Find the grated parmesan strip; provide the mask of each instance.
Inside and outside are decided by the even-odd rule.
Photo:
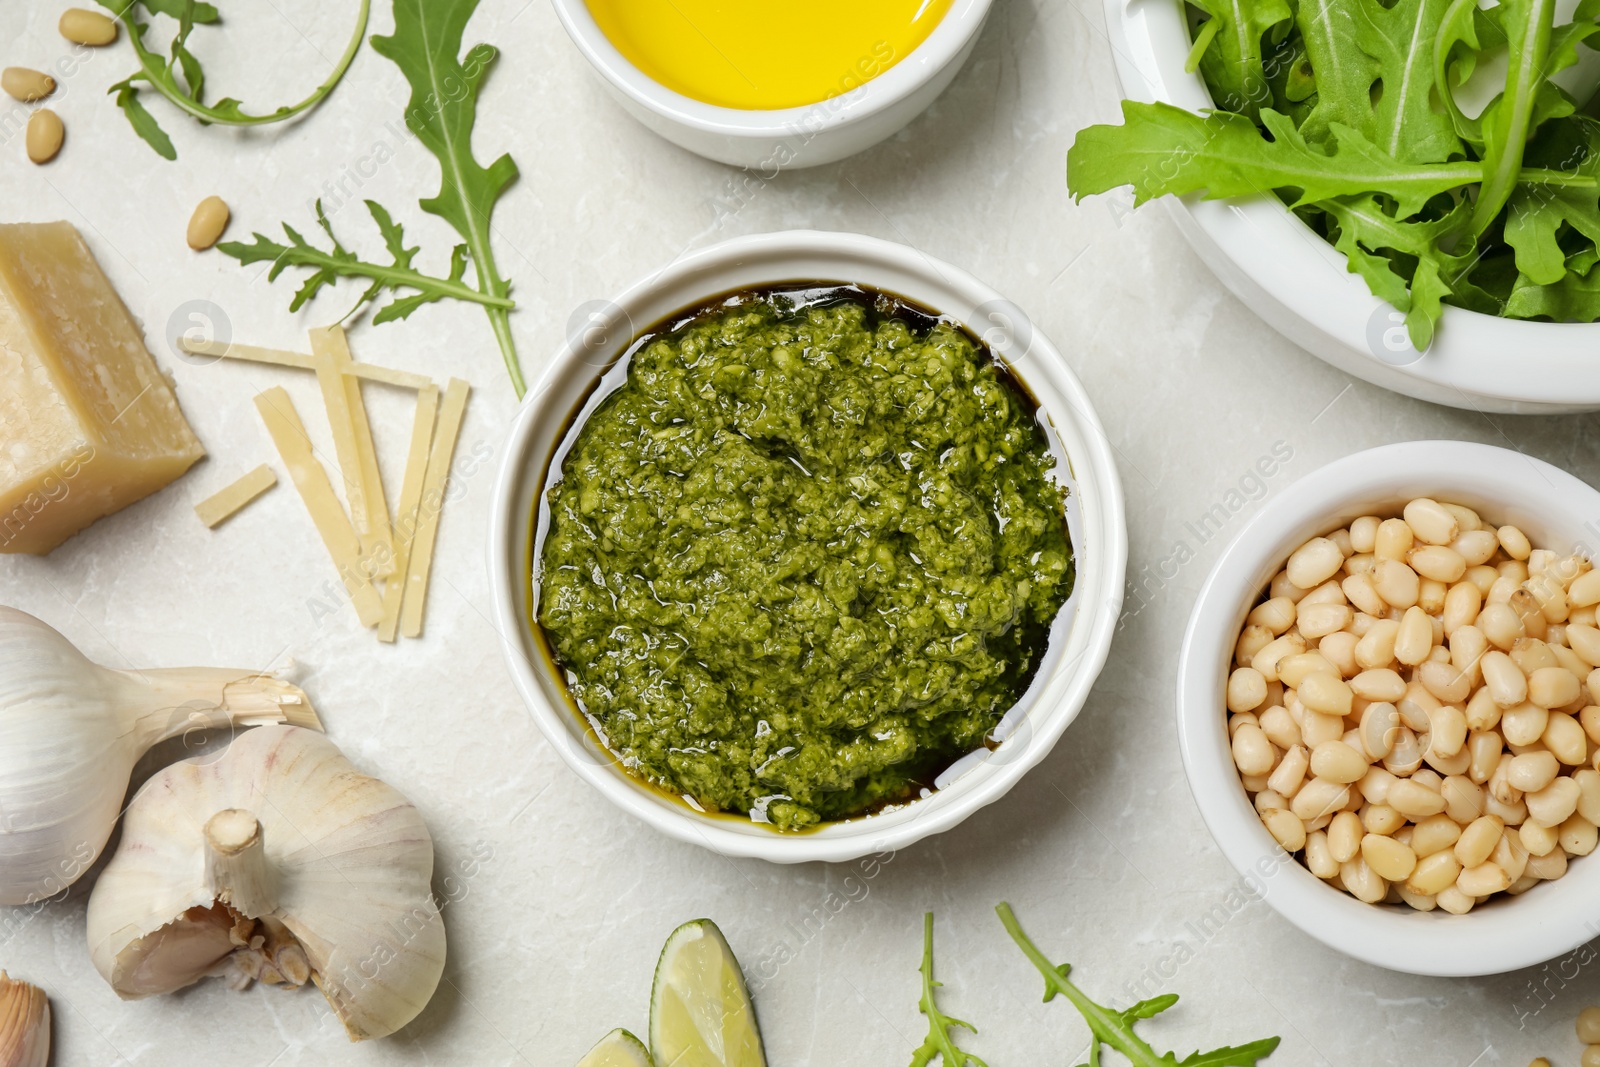
[[[299,353],[250,345],[194,340],[180,338],[179,346],[188,354],[253,362],[310,371],[316,371],[316,357]],[[425,376],[370,363],[352,362],[342,369],[345,374],[361,379],[397,387],[418,390],[434,384]]]
[[[402,608],[402,634],[410,639],[421,635],[431,566],[448,477],[470,387],[464,380],[451,378],[446,389],[420,499],[419,521],[411,551]]]
[[[207,528],[214,528],[277,484],[277,477],[269,467],[263,464],[195,506],[197,515]]]
[[[440,391],[434,385],[419,391],[403,484],[395,519],[395,577],[386,584],[383,595],[383,618],[379,627],[379,639],[385,642],[393,642],[396,637],[412,548],[419,520],[418,510],[422,497]]]
[[[280,455],[334,563],[364,626],[372,627],[381,620],[382,606],[370,576],[363,570],[359,541],[323,467],[315,458],[309,438],[289,396],[282,387],[275,387],[257,395],[255,403]]]
[[[358,381],[346,378],[341,370],[352,362],[342,327],[334,326],[310,330],[316,372],[333,435],[335,450],[343,480],[350,516],[361,545],[361,557],[376,564],[375,576],[384,576],[392,570],[393,550],[381,478],[376,477],[375,451]]]

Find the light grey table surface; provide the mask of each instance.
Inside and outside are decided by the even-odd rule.
[[[1246,898],[1203,828],[1180,767],[1172,715],[1175,658],[1193,595],[1222,544],[1262,506],[1248,499],[1217,537],[1201,542],[1190,526],[1277,446],[1293,451],[1266,494],[1347,453],[1394,440],[1439,437],[1479,440],[1535,454],[1592,481],[1600,477],[1600,431],[1594,418],[1514,418],[1435,408],[1359,384],[1294,348],[1233,299],[1192,254],[1159,205],[1129,212],[1127,198],[1069,202],[1063,156],[1077,128],[1114,117],[1118,92],[1095,0],[1001,0],[967,68],[934,107],[893,140],[844,163],[761,182],[682,152],[647,133],[611,103],[542,0],[485,0],[467,35],[503,49],[479,108],[479,154],[514,153],[523,174],[495,217],[501,264],[516,286],[515,336],[534,375],[559,343],[575,310],[686,252],[730,236],[796,227],[853,230],[911,244],[969,270],[1026,308],[1083,379],[1116,449],[1128,503],[1132,582],[1148,590],[1127,615],[1090,703],[1053,753],[1004,800],[874,870],[732,861],[662,838],[614,809],[562,765],[513,694],[489,616],[483,541],[493,473],[515,403],[484,320],[473,308],[430,306],[405,324],[353,329],[358,357],[474,383],[460,454],[481,457],[444,515],[426,637],[383,647],[345,611],[317,618],[331,568],[298,500],[283,486],[215,533],[197,523],[191,505],[273,455],[250,398],[277,383],[314,411],[315,385],[284,370],[178,361],[162,338],[197,300],[220,312],[235,340],[303,349],[305,330],[343,315],[353,287],[289,316],[291,284],[183,246],[183,225],[198,199],[219,192],[234,206],[233,238],[289,221],[310,231],[312,197],[338,202],[337,227],[368,249],[374,236],[354,197],[375,196],[399,215],[435,265],[454,238],[415,205],[439,181],[433,160],[399,132],[404,87],[393,65],[366,48],[333,98],[304,122],[253,135],[199,127],[152,103],[182,155],[168,164],[135,139],[104,91],[133,68],[126,44],[90,55],[54,103],[68,126],[66,149],[48,168],[28,165],[11,118],[0,154],[0,216],[76,222],[145,327],[211,457],[169,489],[95,526],[48,557],[0,559],[0,600],[42,616],[108,666],[281,665],[291,657],[343,749],[418,803],[434,834],[451,945],[445,983],[417,1023],[388,1041],[352,1047],[312,992],[232,991],[215,982],[163,1000],[121,1004],[91,968],[84,942],[85,887],[37,914],[0,911],[0,966],[48,988],[56,1008],[57,1065],[399,1063],[570,1065],[610,1027],[644,1028],[654,959],[667,932],[686,918],[715,917],[750,970],[767,973],[757,1002],[775,1065],[904,1064],[925,1030],[916,1010],[922,912],[935,910],[944,1006],[981,1028],[969,1046],[996,1067],[1079,1063],[1088,1031],[1064,1003],[1041,1004],[1039,979],[1002,933],[993,905],[1009,899],[1039,943],[1095,995],[1125,1005],[1138,989],[1179,991],[1184,1002],[1146,1030],[1179,1052],[1273,1034],[1285,1038],[1271,1065],[1410,1063],[1520,1067],[1539,1052],[1575,1064],[1571,1017],[1600,993],[1600,972],[1576,962],[1491,978],[1429,981],[1346,960]],[[277,0],[261,6],[223,4],[235,31],[197,34],[216,91],[269,105],[316,84],[356,5]],[[17,0],[0,7],[0,63],[46,66],[67,51],[54,26],[62,4]],[[398,396],[370,389],[386,469],[396,478],[410,414]],[[379,0],[373,30],[391,22]]]

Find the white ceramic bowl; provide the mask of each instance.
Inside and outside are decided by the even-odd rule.
[[[626,290],[565,345],[511,427],[491,513],[489,559],[496,618],[514,680],[544,735],[573,769],[614,803],[669,836],[726,854],[783,862],[840,861],[905,846],[955,825],[1011,788],[1028,769],[1044,757],[1081,708],[1105,660],[1121,605],[1127,549],[1122,494],[1109,443],[1081,385],[1057,351],[1014,306],[968,274],[908,247],[854,234],[794,231],[734,239],[684,257]],[[740,816],[702,814],[631,777],[593,740],[532,633],[530,608],[538,596],[528,577],[536,536],[532,521],[551,459],[601,374],[640,332],[729,291],[796,281],[850,282],[891,292],[968,324],[1002,356],[1038,399],[1056,445],[1070,458],[1056,473],[1070,491],[1067,518],[1078,565],[1074,592],[1058,618],[1034,684],[1004,720],[1002,744],[965,757],[938,779],[940,789],[898,808],[796,834],[782,834]]]
[[[1177,699],[1179,740],[1187,776],[1203,819],[1227,858],[1274,909],[1305,932],[1341,952],[1381,967],[1418,974],[1456,976],[1506,972],[1554,958],[1600,934],[1600,856],[1574,859],[1564,878],[1536,886],[1521,896],[1495,899],[1462,916],[1366,904],[1324,884],[1280,849],[1259,820],[1234,768],[1228,743],[1223,695],[1233,648],[1247,612],[1290,553],[1309,538],[1367,514],[1394,515],[1410,498],[1429,496],[1475,508],[1487,522],[1517,524],[1538,547],[1590,555],[1600,539],[1600,492],[1557,468],[1519,453],[1475,443],[1423,441],[1381,447],[1349,456],[1302,478],[1269,502],[1226,549],[1201,588],[1181,652]]]
[[[1399,313],[1370,293],[1364,280],[1348,271],[1346,259],[1273,197],[1207,202],[1193,196],[1169,201],[1176,223],[1199,255],[1237,298],[1291,341],[1351,375],[1402,394],[1453,407],[1511,413],[1555,413],[1600,410],[1600,324],[1523,323],[1447,307],[1432,346],[1420,356],[1408,343]],[[1132,100],[1165,102],[1197,112],[1214,104],[1199,74],[1184,71],[1191,40],[1183,21],[1183,4],[1174,0],[1104,0],[1109,35],[1123,92]],[[1584,65],[1560,72],[1554,79],[1569,88],[1579,80],[1592,86],[1600,54]]]
[[[921,44],[887,70],[858,87],[813,105],[775,110],[743,110],[707,104],[668,89],[632,64],[606,37],[583,0],[551,0],[565,29],[625,110],[663,138],[707,158],[735,166],[757,169],[768,176],[780,169],[795,169],[833,162],[864,150],[898,131],[929,106],[955,77],[969,56],[987,16],[991,0],[955,0],[947,14]]]

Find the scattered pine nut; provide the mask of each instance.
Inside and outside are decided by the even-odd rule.
[[[97,47],[108,45],[116,40],[118,33],[116,21],[104,14],[81,8],[69,8],[62,15],[58,24],[59,32],[68,40],[78,44]]]
[[[56,81],[49,75],[29,68],[15,67],[7,67],[0,74],[0,89],[18,101],[25,103],[32,103],[50,96],[56,90]]]
[[[25,133],[25,143],[28,158],[36,164],[43,164],[52,160],[61,149],[64,138],[64,127],[58,115],[48,108],[41,108],[30,116]]]
[[[218,196],[213,195],[202,200],[196,208],[188,224],[186,237],[189,247],[196,251],[204,251],[215,245],[225,230],[230,219],[230,211],[227,204]]]

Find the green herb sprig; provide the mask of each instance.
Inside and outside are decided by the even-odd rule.
[[[1151,1018],[1173,1006],[1179,999],[1178,994],[1166,994],[1140,1001],[1122,1012],[1107,1008],[1090,999],[1068,978],[1071,968],[1069,964],[1054,965],[1023,932],[1009,904],[1001,903],[996,910],[1007,932],[1045,978],[1045,1003],[1060,994],[1069,1000],[1088,1024],[1093,1035],[1086,1067],[1099,1067],[1101,1046],[1106,1045],[1126,1056],[1135,1067],[1254,1067],[1278,1047],[1281,1038],[1273,1037],[1205,1052],[1197,1051],[1179,1061],[1173,1052],[1158,1053],[1134,1031],[1134,1023]]]
[[[195,0],[97,0],[128,27],[129,37],[141,70],[109,88],[137,134],[161,156],[172,161],[178,156],[174,144],[139,97],[141,88],[151,88],[200,123],[242,127],[264,125],[285,121],[318,105],[334,89],[350,66],[366,32],[371,0],[361,0],[357,24],[332,74],[305,99],[263,114],[250,114],[236,98],[225,98],[207,104],[204,99],[205,75],[201,63],[188,46],[189,36],[196,25],[215,25],[221,19],[215,6]],[[180,23],[165,57],[147,47],[144,39],[151,25],[140,18],[141,11],[171,17]]]
[[[924,952],[920,972],[922,976],[922,994],[919,1011],[928,1019],[929,1031],[924,1041],[914,1052],[909,1067],[925,1067],[937,1056],[942,1057],[942,1067],[988,1067],[981,1058],[956,1046],[953,1030],[963,1028],[976,1035],[977,1031],[970,1023],[944,1015],[937,1006],[935,992],[943,984],[933,979],[933,914],[929,912],[924,915]]]
[[[339,242],[318,201],[317,222],[332,244],[330,251],[315,247],[291,226],[283,224],[287,245],[256,232],[253,242],[224,242],[218,249],[245,264],[271,261],[270,280],[290,266],[313,271],[291,299],[291,310],[299,310],[315,293],[345,277],[367,281],[357,307],[388,293],[394,298],[374,316],[375,324],[405,318],[422,305],[446,298],[468,301],[484,307],[518,398],[527,390],[509,323],[511,283],[499,273],[492,245],[491,215],[501,196],[518,175],[516,163],[505,153],[484,167],[472,153],[472,135],[481,82],[499,52],[489,44],[477,44],[462,54],[462,36],[479,0],[394,0],[394,33],[371,38],[372,48],[396,64],[412,89],[405,115],[407,126],[441,166],[439,193],[420,200],[421,209],[448,222],[463,239],[452,249],[448,276],[427,275],[412,267],[419,248],[406,246],[402,228],[387,210],[371,200],[365,202],[382,235],[391,260],[387,265],[363,260]],[[475,275],[469,284],[465,271],[470,262]]]

